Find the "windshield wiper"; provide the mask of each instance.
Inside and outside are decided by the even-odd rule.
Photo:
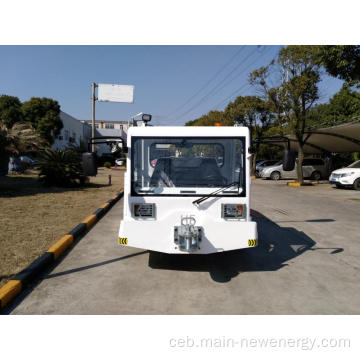
[[[240,185],[239,182],[234,182],[217,190],[196,200],[192,202],[192,204],[197,205],[198,205],[212,196],[217,194],[235,185]],[[238,186],[238,192],[239,190],[240,186],[239,188]]]

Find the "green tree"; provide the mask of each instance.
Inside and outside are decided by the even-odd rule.
[[[18,156],[24,154],[29,154],[36,153],[43,149],[47,148],[49,145],[28,122],[16,122],[10,130],[2,123],[0,121],[0,171],[1,175],[7,175],[7,168],[10,156]]]
[[[265,101],[255,96],[240,96],[228,104],[224,112],[224,117],[231,120],[240,125],[248,127],[251,135],[253,139],[260,138],[262,137],[272,124],[275,118],[274,114],[271,110],[271,104],[267,101]],[[252,157],[252,165],[251,170],[253,176],[255,173],[256,157],[260,147],[258,142],[253,142],[254,150],[254,154]]]
[[[22,110],[24,117],[26,121],[30,122],[40,135],[51,144],[55,141],[55,138],[59,135],[63,125],[59,115],[60,115],[60,106],[57,101],[47,98],[40,98],[34,97],[22,104]]]
[[[309,116],[309,125],[318,127],[320,125],[321,127],[337,125],[338,124],[351,121],[356,116],[360,116],[360,93],[356,91],[351,90],[348,86],[344,85],[341,90],[332,97],[327,104],[320,104],[315,107],[310,111]]]
[[[23,114],[21,110],[21,103],[18,98],[6,95],[2,95],[0,98],[0,167],[1,174],[7,174],[7,167],[10,156],[18,156],[22,154],[37,152],[41,149],[45,148],[49,145],[36,131],[30,123],[24,121]]]
[[[317,48],[313,46],[299,46],[295,45],[282,48],[279,53],[276,62],[272,62],[269,66],[258,69],[250,74],[250,83],[261,88],[264,96],[272,105],[272,109],[278,116],[278,123],[295,134],[298,144],[297,176],[300,183],[303,183],[303,177],[302,166],[304,155],[304,147],[305,143],[304,134],[307,127],[308,115],[311,109],[319,98],[318,89],[318,84],[320,80],[320,69],[317,52]],[[272,81],[277,81],[277,86],[273,87],[269,86],[269,75],[272,75]],[[282,75],[282,80],[277,80],[281,77],[277,75]]]
[[[185,126],[215,126],[216,123],[220,123],[225,126],[231,126],[234,124],[232,120],[224,118],[224,112],[220,111],[210,111],[209,113],[204,115],[197,119],[190,121],[185,124]]]
[[[318,53],[319,59],[321,63],[329,74],[351,83],[360,85],[360,45],[324,45],[322,46],[318,46]]]
[[[0,122],[8,129],[12,128],[15,123],[23,120],[23,115],[21,109],[21,104],[20,100],[16,97],[11,96],[7,95],[2,95],[0,98]]]

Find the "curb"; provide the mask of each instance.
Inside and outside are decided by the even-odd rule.
[[[315,186],[315,184],[313,183],[305,183],[301,184],[298,182],[288,182],[287,185],[288,186],[298,187],[303,186]]]
[[[123,197],[123,189],[117,195],[110,199],[95,211],[49,248],[45,253],[40,256],[26,268],[17,274],[4,285],[0,289],[0,309],[2,309],[19,294],[20,294],[23,289],[38,276],[51,264],[55,262],[65,250],[69,248],[74,242],[80,239],[83,234],[97,223],[115,203]]]
[[[288,181],[287,186],[299,187],[302,185],[300,183],[296,182],[289,182]]]

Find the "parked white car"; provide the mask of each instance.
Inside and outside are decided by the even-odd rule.
[[[310,178],[317,181],[323,178],[327,178],[328,175],[324,161],[324,160],[316,158],[305,158],[302,165],[304,178]],[[259,176],[262,178],[269,178],[273,180],[288,179],[295,179],[297,176],[297,168],[296,163],[293,170],[289,171],[283,170],[282,159],[274,165],[266,167],[259,171]]]
[[[345,168],[338,169],[332,172],[329,179],[330,183],[335,184],[337,188],[346,187],[352,187],[356,190],[360,190],[360,159]]]

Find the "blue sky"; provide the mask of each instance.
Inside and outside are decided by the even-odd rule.
[[[96,102],[96,118],[108,120],[128,120],[130,116],[142,111],[153,114],[155,124],[181,125],[212,110],[222,110],[228,102],[237,96],[254,94],[254,90],[247,84],[248,73],[261,66],[266,65],[275,57],[281,46],[103,46],[0,46],[0,94],[18,96],[22,102],[32,97],[48,97],[58,100],[62,110],[77,118],[82,120],[91,118],[91,82],[135,85],[134,104],[110,103]],[[326,75],[320,85],[321,102],[325,102],[340,89],[342,82]]]

